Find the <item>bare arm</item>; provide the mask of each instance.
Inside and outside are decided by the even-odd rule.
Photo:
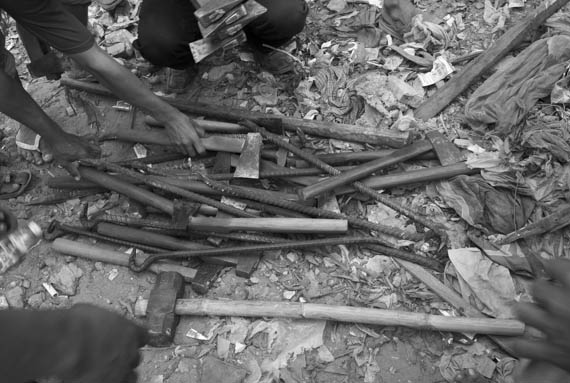
[[[51,149],[55,160],[65,166],[71,173],[75,175],[74,170],[69,163],[80,159],[98,157],[100,153],[98,147],[77,136],[67,133],[61,129],[58,124],[51,119],[23,88],[19,80],[9,76],[2,70],[0,70],[0,111],[19,122],[27,126],[42,137]]]
[[[85,52],[69,55],[93,74],[99,81],[110,89],[118,96],[134,105],[146,110],[166,127],[173,143],[184,147],[186,152],[191,156],[197,152],[202,154],[205,150],[195,128],[190,119],[185,115],[159,98],[141,83],[139,79],[128,70],[119,64],[99,47],[95,45]]]
[[[19,81],[7,75],[4,71],[0,70],[0,101],[0,112],[29,127],[45,139],[48,144],[50,145],[64,138],[66,134],[39,106],[24,89]]]

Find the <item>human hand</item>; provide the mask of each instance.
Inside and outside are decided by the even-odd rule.
[[[115,313],[91,305],[81,304],[73,307],[69,312],[71,322],[76,333],[71,335],[81,340],[80,350],[77,356],[77,361],[69,371],[65,371],[61,374],[61,378],[89,383],[115,383],[136,382],[135,369],[140,361],[139,348],[146,344],[148,335],[144,329]]]
[[[518,364],[513,372],[514,382],[519,383],[558,383],[570,381],[570,373],[555,366],[547,362],[525,359]]]
[[[101,154],[99,146],[94,143],[94,141],[84,137],[77,136],[72,134],[65,133],[54,141],[48,142],[55,162],[65,168],[70,174],[76,178],[79,178],[79,173],[77,167],[76,161],[91,158],[99,158]]]
[[[536,303],[520,303],[516,308],[518,316],[520,320],[544,333],[545,339],[534,339],[522,338],[515,341],[514,350],[517,355],[523,358],[548,362],[553,364],[565,370],[570,372],[570,260],[557,259],[553,261],[545,262],[544,266],[547,273],[554,281],[539,281],[534,284],[532,292]]]
[[[205,149],[201,141],[200,137],[203,133],[192,121],[189,117],[178,111],[174,116],[164,121],[164,125],[173,144],[179,147],[185,153],[192,157],[197,154],[201,154],[205,152]]]

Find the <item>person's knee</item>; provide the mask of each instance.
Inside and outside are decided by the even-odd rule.
[[[268,10],[265,16],[265,25],[270,25],[270,34],[274,34],[275,39],[283,39],[290,38],[301,32],[305,25],[309,9],[305,0],[273,0],[267,1],[267,5],[262,2],[261,3],[266,6]]]
[[[278,1],[274,11],[271,16],[274,18],[270,21],[274,24],[276,28],[283,36],[292,37],[301,32],[304,28],[309,9],[305,0],[290,0],[286,1]]]
[[[136,47],[144,58],[153,64],[159,66],[169,66],[172,61],[176,56],[178,51],[183,43],[177,35],[170,34],[166,31],[155,31],[155,33],[139,33],[139,37],[135,44]]]

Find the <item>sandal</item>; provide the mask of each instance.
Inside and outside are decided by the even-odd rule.
[[[2,177],[2,181],[0,184],[0,200],[3,200],[17,197],[21,195],[26,189],[30,183],[32,178],[32,174],[28,169],[23,171],[11,171],[7,173]]]

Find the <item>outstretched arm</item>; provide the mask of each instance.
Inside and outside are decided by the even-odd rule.
[[[0,70],[0,101],[0,111],[15,120],[23,124],[28,126],[45,139],[48,144],[52,144],[62,138],[65,134],[54,121],[49,118],[38,105],[24,89],[19,81],[7,75],[4,71]]]
[[[140,80],[127,69],[120,65],[109,55],[96,45],[84,52],[69,55],[81,65],[88,70],[103,84],[113,91],[116,95],[132,104],[148,111],[151,115],[165,126],[173,143],[180,146],[191,156],[205,151],[195,127],[189,118],[175,108],[163,101],[142,84]]]
[[[201,153],[205,150],[194,126],[188,117],[160,99],[141,83],[139,79],[97,46],[88,30],[72,15],[64,9],[58,0],[21,0],[17,1],[0,0],[0,8],[4,10],[32,34],[48,43],[56,49],[68,55],[89,71],[118,96],[148,112],[165,126],[173,143],[179,145],[189,154]]]
[[[24,89],[18,79],[13,78],[0,68],[0,112],[27,126],[41,136],[50,147],[56,160],[62,163],[70,162],[81,159],[97,157],[99,153],[98,147],[90,144],[86,141],[76,136],[64,132],[41,108]]]

